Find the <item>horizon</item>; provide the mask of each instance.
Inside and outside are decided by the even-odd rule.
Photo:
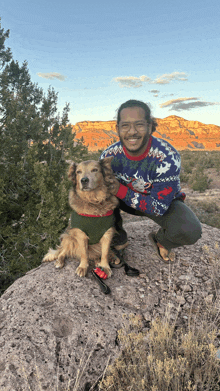
[[[220,125],[217,125],[213,123],[208,123],[202,122],[198,120],[192,120],[194,119],[188,120],[180,116],[175,115],[174,113],[163,118],[155,117],[154,118],[156,119],[163,120],[169,117],[175,117],[183,119],[186,121],[196,122],[200,122],[202,124],[207,125],[211,125],[220,127]],[[111,119],[109,120],[85,120],[77,121],[77,122],[73,124],[69,121],[71,125],[75,126],[77,123],[88,122],[94,122],[92,123],[99,122],[116,122],[116,119]],[[220,135],[219,136],[220,138]]]

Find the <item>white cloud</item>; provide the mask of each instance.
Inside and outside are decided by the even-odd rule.
[[[164,74],[160,76],[153,81],[153,84],[168,84],[172,82],[173,81],[187,81],[187,74],[184,72],[174,72],[170,74]]]
[[[160,76],[159,76],[154,80],[153,80],[149,77],[145,75],[144,75],[137,77],[131,76],[117,77],[112,80],[113,81],[118,83],[120,88],[125,88],[123,87],[130,88],[139,88],[143,86],[143,83],[154,84],[168,84],[174,81],[187,81],[187,74],[183,72],[174,72],[170,74],[164,74]],[[157,90],[151,90],[150,92],[156,91],[154,92],[156,93],[160,92]]]
[[[37,73],[38,76],[43,78],[53,80],[53,79],[57,79],[61,81],[64,81],[66,78],[66,76],[62,75],[62,74],[54,72],[49,72],[51,73]]]
[[[151,82],[151,78],[150,78],[147,76],[143,75],[138,78],[143,82],[149,82],[150,83]]]
[[[122,88],[126,87],[127,88],[137,88],[142,87],[143,83],[142,85],[143,80],[143,76],[141,76],[142,80],[138,77],[128,76],[124,77],[117,77],[112,80],[118,83],[119,83],[119,87]]]
[[[168,107],[170,107],[169,111],[173,110],[174,111],[190,110],[195,108],[211,106],[218,105],[220,105],[220,103],[218,102],[213,102],[201,101],[200,98],[195,97],[191,97],[189,98],[179,98],[171,100],[168,101],[161,104],[160,105],[161,108]]]

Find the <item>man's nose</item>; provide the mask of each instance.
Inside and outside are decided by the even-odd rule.
[[[136,124],[130,123],[130,127],[128,132],[129,134],[133,134],[137,133],[137,131],[135,125]]]

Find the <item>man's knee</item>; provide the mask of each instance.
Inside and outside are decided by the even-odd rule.
[[[185,245],[190,245],[194,244],[201,238],[202,234],[202,228],[200,223],[199,220],[198,220],[186,227],[183,226],[179,232],[180,233],[176,232],[180,239],[181,237],[181,242],[187,244]]]
[[[193,226],[192,227],[190,231],[190,235],[189,235],[191,240],[191,244],[193,244],[197,242],[202,236],[202,228],[200,223],[198,220],[198,223]]]
[[[201,238],[202,234],[202,228],[201,224],[199,220],[192,210],[183,203],[176,201],[173,206],[175,210],[176,207],[177,209],[177,214],[176,219],[178,223],[177,226],[174,221],[175,228],[173,234],[177,241],[182,243],[182,245],[186,244],[190,245],[195,243]]]

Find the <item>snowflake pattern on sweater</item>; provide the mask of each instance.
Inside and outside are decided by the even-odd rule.
[[[130,156],[127,151],[122,145],[120,141],[110,146],[101,154],[100,159],[113,155],[112,168],[116,176],[120,183],[120,187],[116,196],[125,202],[129,206],[150,215],[162,216],[167,210],[174,199],[180,199],[184,200],[186,196],[185,192],[181,192],[180,181],[181,157],[177,150],[169,143],[162,139],[151,136],[145,151],[141,156]]]

